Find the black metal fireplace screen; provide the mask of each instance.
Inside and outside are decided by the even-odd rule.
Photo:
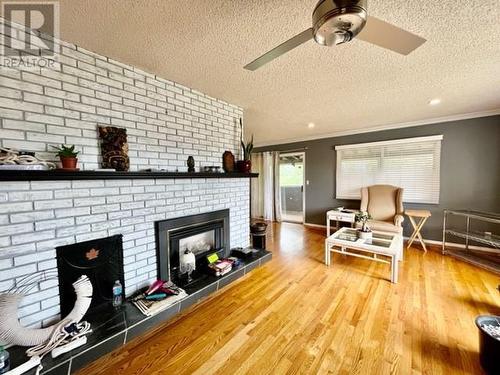
[[[187,249],[191,250],[195,254],[197,270],[201,270],[206,264],[206,256],[216,252],[220,258],[228,256],[229,252],[229,209],[160,221],[156,223],[158,275],[161,280],[171,280],[174,282],[182,284],[179,269],[181,252]]]
[[[112,288],[116,280],[120,280],[124,290],[123,256],[122,235],[115,235],[115,236],[72,244],[56,248],[61,311],[62,316],[66,315],[70,312],[74,305],[76,298],[72,283],[78,279],[81,275],[87,275],[92,283],[93,289],[93,293],[91,305],[87,314],[91,313],[97,308],[112,301]]]

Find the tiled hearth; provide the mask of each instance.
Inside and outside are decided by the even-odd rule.
[[[129,303],[124,304],[116,313],[110,313],[109,309],[103,311],[100,315],[98,310],[89,320],[93,323],[94,332],[90,336],[87,344],[61,356],[54,360],[48,356],[43,361],[44,369],[42,373],[50,375],[66,375],[86,366],[98,358],[122,346],[148,331],[160,326],[178,314],[215,292],[235,281],[254,269],[271,260],[271,253],[262,251],[251,259],[244,261],[242,265],[234,269],[228,274],[219,278],[211,276],[198,283],[185,288],[189,296],[174,304],[153,317],[146,317],[140,313],[138,309]],[[13,366],[19,365],[27,360],[24,352],[25,348],[17,347],[11,350]]]

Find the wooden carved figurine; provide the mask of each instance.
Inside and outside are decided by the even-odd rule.
[[[118,171],[128,171],[130,164],[128,154],[128,149],[126,129],[114,127],[99,127],[99,136],[101,139],[102,168],[112,168]]]
[[[235,165],[235,158],[232,152],[230,151],[225,151],[223,155],[223,168],[226,173],[230,173],[234,171]]]

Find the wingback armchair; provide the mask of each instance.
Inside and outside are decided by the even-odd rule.
[[[376,230],[388,232],[393,232],[401,234],[403,231],[402,224],[404,220],[403,211],[403,189],[390,185],[375,185],[361,188],[361,211],[367,211],[372,218],[366,223],[372,230]]]

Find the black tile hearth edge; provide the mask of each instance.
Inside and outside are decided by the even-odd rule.
[[[77,356],[71,358],[70,367],[70,372],[72,373],[84,367],[90,363],[96,360],[105,354],[109,353],[118,348],[124,345],[126,332],[122,333],[114,336],[93,347]],[[48,374],[52,375],[52,371]]]
[[[143,317],[134,306],[128,303],[123,309],[124,328],[118,332],[112,329],[109,337],[104,337],[91,347],[83,346],[54,360],[48,355],[43,361],[44,368],[41,373],[48,375],[70,374],[86,366],[101,357],[124,345],[139,336],[166,322],[181,312],[228,285],[272,259],[272,253],[262,250],[255,259],[246,261],[244,264],[223,277],[217,278],[199,289],[192,292],[184,299],[174,304],[163,311],[151,317]],[[20,357],[23,348],[16,347],[11,355],[15,353],[15,367],[28,359]],[[89,343],[96,342],[93,338],[89,338]],[[26,374],[30,375],[35,373],[34,369]]]
[[[202,299],[215,292],[218,290],[218,282],[206,286],[200,290],[190,295],[181,301],[181,311],[182,311],[188,308],[197,303]]]
[[[70,361],[67,361],[56,367],[51,369],[49,373],[48,371],[47,373],[42,371],[42,374],[46,374],[50,373],[50,375],[67,375],[69,372],[70,365]]]
[[[222,288],[238,279],[243,276],[244,276],[245,272],[245,268],[241,268],[234,272],[234,273],[227,275],[228,276],[224,278],[220,280],[219,281],[219,289]]]
[[[46,367],[41,371],[41,375],[50,375],[69,374],[74,372],[106,354],[125,344],[126,332],[126,330],[113,335],[103,340],[97,344],[89,348],[85,348],[77,354],[69,357],[69,359],[64,359],[64,362],[58,363],[49,369],[42,360],[42,364]],[[32,371],[24,374],[35,374],[35,368]]]
[[[137,323],[126,330],[126,334],[125,343],[129,342],[133,339],[148,331],[158,325],[167,321],[174,316],[181,312],[181,302],[178,302],[159,313],[144,321]]]

